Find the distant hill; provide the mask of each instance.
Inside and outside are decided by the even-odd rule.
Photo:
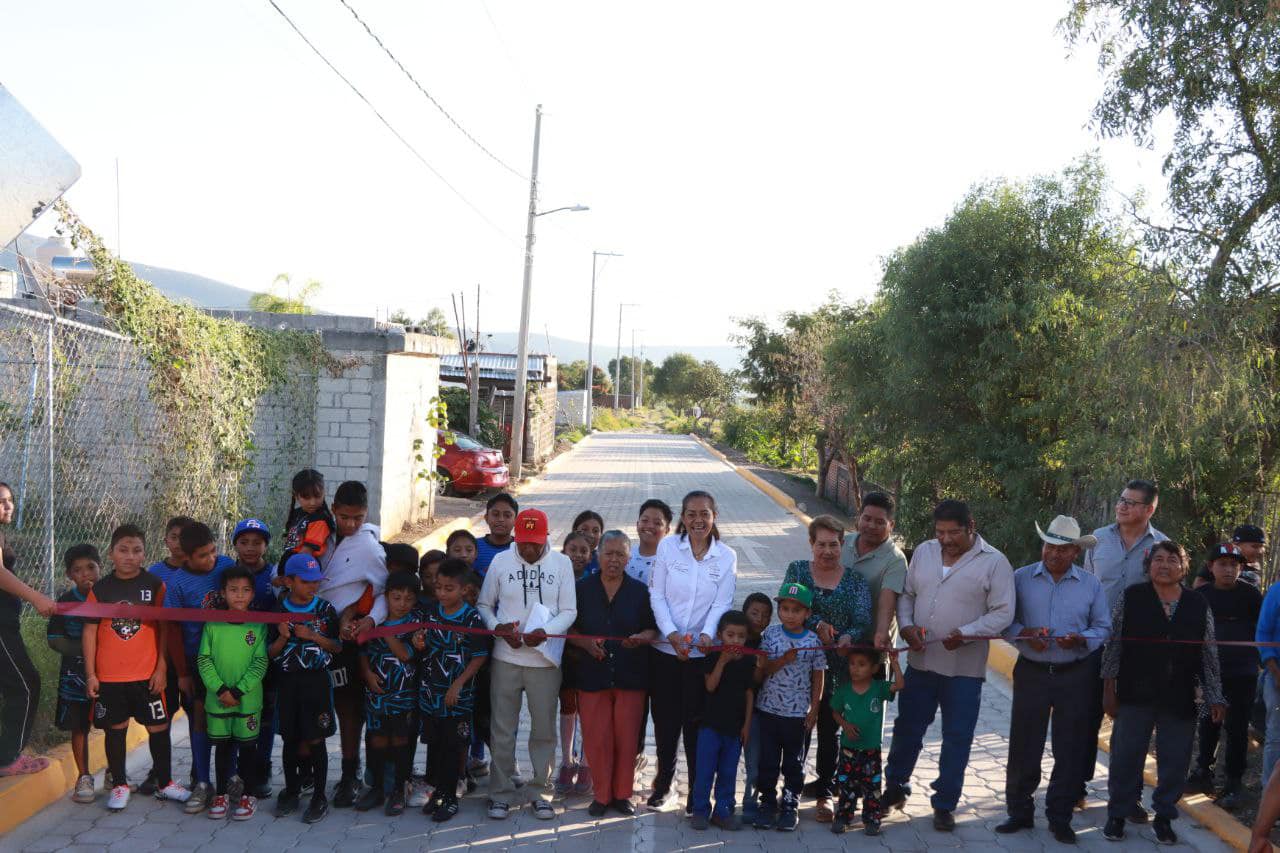
[[[658,364],[669,355],[678,352],[689,353],[699,360],[711,360],[724,369],[736,369],[740,366],[741,350],[734,345],[692,345],[688,346],[645,346],[644,351],[645,358]],[[550,336],[550,352],[561,363],[587,359],[587,342]],[[485,348],[491,351],[514,353],[517,348],[517,334],[513,332],[495,332],[490,339],[486,335]],[[597,365],[604,366],[616,356],[616,337],[606,341],[596,340],[594,358]],[[530,334],[530,352],[544,352],[548,350],[548,338],[543,334]],[[630,340],[625,340],[623,348],[623,356],[630,356]]]
[[[129,261],[130,266],[138,276],[154,285],[169,298],[206,308],[247,309],[249,299],[254,292],[227,283],[192,273]],[[23,233],[18,239],[18,245],[21,252],[28,257],[34,257],[37,247],[44,242],[43,238]],[[16,269],[16,259],[9,249],[0,247],[0,267]]]

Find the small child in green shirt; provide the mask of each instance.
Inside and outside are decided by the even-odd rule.
[[[877,679],[875,674],[883,672],[883,654],[871,649],[850,650],[847,661],[849,681],[835,689],[830,700],[834,718],[841,730],[840,753],[835,773],[838,801],[832,832],[842,834],[853,821],[858,799],[863,801],[862,811],[865,835],[878,836],[884,812],[880,802],[881,786],[881,743],[885,701],[892,701],[905,682],[895,654],[889,657],[892,682]]]
[[[209,818],[251,819],[256,811],[256,798],[248,793],[240,777],[230,777],[231,767],[236,764],[238,752],[241,768],[248,765],[261,732],[263,703],[263,681],[269,665],[266,640],[266,626],[261,623],[208,622],[204,626],[196,662],[200,677],[206,689],[205,706],[208,736],[215,746],[216,796],[209,810]],[[249,568],[237,565],[225,570],[221,578],[222,593],[229,610],[247,614],[255,596],[255,576]]]

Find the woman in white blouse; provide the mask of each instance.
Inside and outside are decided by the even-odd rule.
[[[694,778],[697,734],[705,693],[702,667],[696,659],[703,657],[702,648],[713,644],[718,620],[732,605],[736,583],[736,553],[722,542],[716,525],[717,509],[714,497],[705,491],[692,491],[683,498],[676,534],[663,540],[658,548],[649,587],[650,602],[659,631],[668,641],[655,646],[651,699],[658,763],[653,792],[647,803],[650,809],[661,810],[670,802],[677,747],[683,733],[687,770],[690,782]]]

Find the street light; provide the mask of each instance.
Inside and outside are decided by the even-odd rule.
[[[593,265],[591,289],[588,352],[586,375],[584,382],[587,394],[585,427],[588,432],[592,429],[593,415],[593,376],[594,368],[593,353],[597,260],[599,256],[612,257],[622,257],[622,253],[593,251]]]
[[[541,212],[537,212],[537,178],[540,142],[541,108],[540,103],[536,109],[526,240],[523,285],[514,390],[514,405],[511,440],[512,450],[509,466],[511,480],[514,484],[521,479],[523,461],[525,412],[528,363],[528,345],[535,222],[537,217],[561,211],[575,212],[588,210],[588,206],[580,205],[564,206]]]
[[[617,343],[617,349],[615,361],[615,389],[613,409],[616,412],[619,407],[620,384],[621,372],[621,350],[623,309],[626,307],[638,307],[640,303],[619,303],[619,310],[618,332]],[[634,396],[634,389],[631,395]]]

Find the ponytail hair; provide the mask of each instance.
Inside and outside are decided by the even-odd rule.
[[[705,490],[694,490],[686,494],[682,500],[681,506],[680,519],[676,529],[676,535],[687,539],[688,533],[683,521],[683,516],[691,500],[700,499],[705,499],[709,502],[713,516],[718,516],[718,507],[714,496]],[[710,533],[711,539],[716,542],[722,538],[717,525],[713,522]]]
[[[325,478],[318,470],[308,468],[300,471],[293,476],[291,483],[290,505],[285,519],[291,517],[297,503],[297,495],[307,493],[317,490],[324,496],[325,488]],[[324,504],[324,509],[328,511],[327,499]]]

